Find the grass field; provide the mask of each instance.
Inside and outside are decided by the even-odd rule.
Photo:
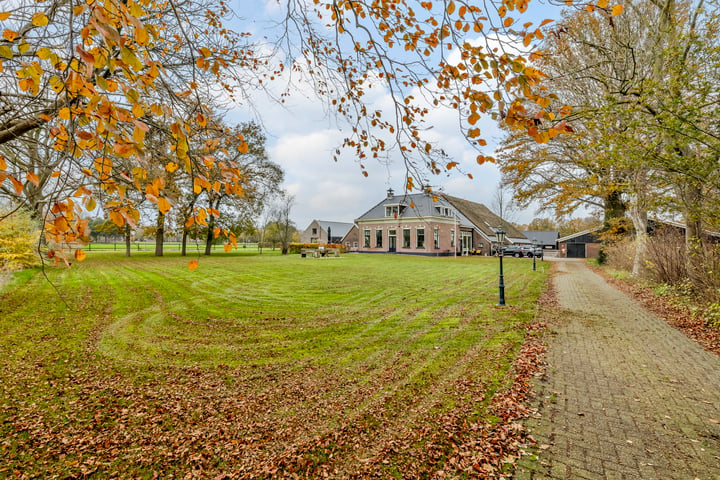
[[[431,258],[378,255],[346,255],[341,258],[317,259],[243,253],[200,258],[200,268],[190,272],[185,258],[174,255],[158,258],[142,253],[128,259],[114,253],[90,253],[85,262],[47,270],[48,282],[41,272],[0,297],[0,477],[133,477],[174,476],[271,478],[297,474],[301,476],[418,478],[458,468],[464,445],[472,445],[479,428],[504,421],[487,410],[493,394],[511,382],[510,368],[532,319],[546,275],[531,271],[531,261],[505,259],[508,308],[497,307],[497,258]]]

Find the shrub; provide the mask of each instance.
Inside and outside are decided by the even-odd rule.
[[[289,254],[300,254],[302,249],[318,249],[322,245],[326,248],[334,248],[339,249],[340,253],[344,253],[344,249],[343,245],[339,244],[329,244],[307,243],[291,243],[289,247]]]
[[[613,269],[619,270],[632,271],[635,249],[632,239],[624,238],[624,239],[603,245],[602,250],[604,259],[603,264]]]
[[[688,277],[687,268],[687,259],[684,236],[675,229],[659,229],[655,235],[649,238],[647,245],[646,265],[651,278],[654,282],[672,285],[678,284],[684,281]]]
[[[15,271],[38,265],[40,261],[37,251],[37,245],[40,233],[37,223],[28,212],[21,210],[0,209],[0,270],[7,271]]]

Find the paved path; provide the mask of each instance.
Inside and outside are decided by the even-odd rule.
[[[581,261],[558,260],[559,274],[554,277],[563,320],[549,328],[556,334],[549,336],[548,367],[545,377],[536,383],[542,417],[529,425],[537,444],[534,450],[538,458],[525,457],[515,475],[515,479],[720,479],[720,425],[710,420],[720,421],[720,357],[705,351],[682,334],[645,310],[633,300],[611,287]]]

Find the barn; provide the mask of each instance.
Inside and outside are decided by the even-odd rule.
[[[600,232],[600,227],[579,232],[558,239],[558,256],[562,258],[598,258],[601,245],[601,241],[599,236]]]

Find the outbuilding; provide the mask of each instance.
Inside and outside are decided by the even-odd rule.
[[[601,241],[599,235],[601,228],[597,228],[578,232],[558,239],[558,256],[562,258],[598,258],[601,245]]]

